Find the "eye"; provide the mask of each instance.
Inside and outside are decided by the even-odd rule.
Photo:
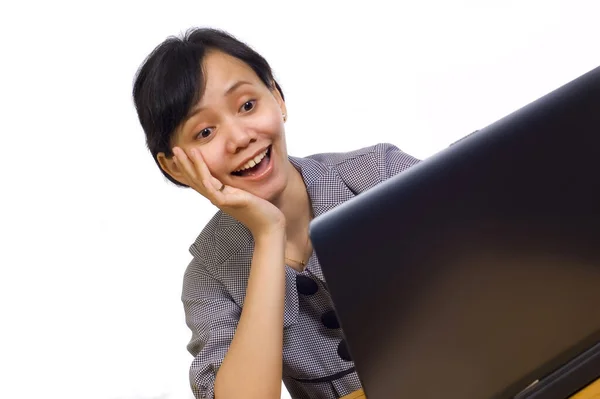
[[[240,109],[241,112],[249,112],[254,109],[256,104],[256,100],[252,100],[245,102]]]
[[[196,139],[205,139],[209,137],[212,133],[212,128],[204,128],[196,135]]]

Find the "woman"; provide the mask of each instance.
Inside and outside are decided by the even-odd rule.
[[[322,154],[300,159],[288,156],[285,138],[286,106],[282,90],[273,77],[269,64],[251,48],[224,32],[210,29],[190,30],[183,38],[169,38],[155,49],[144,62],[137,74],[133,91],[134,101],[150,152],[165,176],[176,185],[191,187],[220,209],[189,249],[194,256],[185,273],[182,298],[188,325],[193,333],[188,348],[194,357],[190,370],[191,387],[196,398],[280,398],[281,378],[293,398],[338,398],[360,389],[361,385],[346,347],[321,270],[308,236],[308,227],[311,219],[418,162],[392,145],[382,144],[348,153]]]

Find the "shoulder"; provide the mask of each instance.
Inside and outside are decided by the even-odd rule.
[[[354,150],[342,152],[330,152],[310,155],[307,158],[315,160],[327,166],[334,167],[346,163],[355,161],[363,158],[376,158],[379,156],[392,149],[398,150],[398,148],[392,144],[386,143],[381,143],[374,145]]]
[[[190,252],[196,261],[194,265],[195,268],[202,268],[210,274],[214,274],[218,267],[227,263],[240,263],[248,251],[252,248],[253,242],[251,234],[244,225],[229,215],[219,210],[210,220],[202,230],[190,247]]]
[[[335,170],[342,180],[355,192],[359,192],[364,191],[383,181],[420,162],[420,160],[406,153],[393,144],[389,143],[379,143],[374,145],[346,152],[333,152],[317,154],[308,156],[307,158],[315,161],[327,168]]]
[[[315,160],[327,166],[337,168],[350,164],[361,165],[373,168],[380,168],[382,173],[387,174],[385,169],[402,167],[407,168],[419,162],[420,160],[403,151],[395,145],[390,143],[379,143],[374,145],[347,152],[333,152],[311,155],[306,158]]]
[[[238,306],[243,306],[247,282],[249,276],[253,246],[252,236],[245,226],[224,212],[218,211],[203,229],[189,249],[193,257],[185,271],[183,281],[183,300],[201,300],[206,301],[223,300],[232,301]]]

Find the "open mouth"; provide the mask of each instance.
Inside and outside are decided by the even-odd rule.
[[[271,145],[266,150],[266,151],[256,156],[256,157],[249,161],[241,168],[233,172],[232,171],[232,175],[240,177],[248,176],[252,176],[260,174],[268,167],[270,159],[271,151]]]

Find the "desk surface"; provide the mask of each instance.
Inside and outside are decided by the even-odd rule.
[[[364,393],[363,389],[359,389],[359,390],[353,392],[339,399],[366,399],[365,393]],[[581,398],[576,398],[579,399]]]
[[[572,396],[568,399],[600,399],[600,378],[594,382]],[[352,393],[339,399],[366,399],[365,392],[361,389]]]
[[[600,399],[600,378],[594,382],[583,389],[571,397],[570,399]]]

